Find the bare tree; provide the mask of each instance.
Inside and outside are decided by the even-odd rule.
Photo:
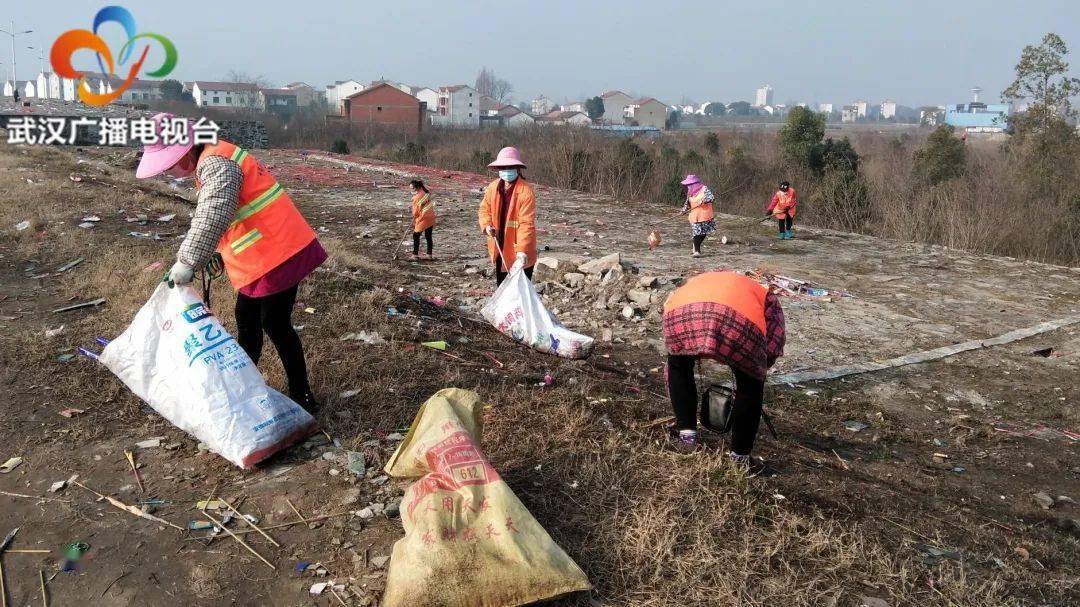
[[[508,100],[513,90],[513,86],[509,81],[499,78],[491,68],[483,67],[478,74],[475,83],[475,87],[478,92],[491,98],[504,103]]]

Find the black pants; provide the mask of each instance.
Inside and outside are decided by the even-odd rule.
[[[731,450],[738,455],[749,455],[753,447],[762,414],[764,387],[764,382],[732,367],[735,379],[735,399],[732,422]],[[699,397],[693,372],[698,356],[669,355],[667,360],[668,368],[668,389],[676,419],[676,428],[680,430],[697,428],[697,420]]]
[[[778,227],[780,232],[790,231],[792,228],[793,220],[791,216],[786,216],[778,220]]]
[[[706,238],[705,234],[700,235],[693,236],[693,251],[700,253],[700,247],[703,242]]]
[[[297,286],[288,290],[267,296],[254,298],[238,293],[235,309],[238,342],[255,364],[259,361],[263,345],[263,332],[267,334],[278,352],[287,377],[289,394],[292,399],[302,403],[309,391],[307,371],[301,341],[291,323],[291,316],[297,293]]]
[[[495,266],[496,272],[496,284],[500,286],[508,275],[508,272],[499,271],[500,265],[497,261]],[[533,274],[534,267],[528,267],[524,268],[524,272],[527,278],[531,281]]]
[[[433,225],[422,232],[426,240],[427,252],[429,256],[432,254],[433,246],[433,241],[432,237],[433,233]],[[413,232],[413,254],[417,256],[419,252],[421,232]]]

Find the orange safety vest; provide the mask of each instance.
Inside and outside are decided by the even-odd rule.
[[[414,220],[414,232],[419,233],[435,225],[435,215],[434,202],[429,192],[425,192],[421,190],[414,195],[412,199],[412,209]]]
[[[535,193],[533,187],[520,176],[513,188],[507,211],[505,222],[505,235],[501,251],[508,267],[515,263],[516,252],[525,252],[528,258],[525,268],[533,267],[537,259],[537,249],[535,225]],[[478,213],[478,218],[481,231],[488,226],[498,227],[502,219],[499,215],[501,211],[498,194],[499,178],[487,185]],[[501,264],[494,238],[489,238],[487,243],[490,259],[494,262]]]
[[[689,219],[690,223],[696,223],[709,221],[714,219],[714,213],[712,201],[705,202],[705,197],[707,189],[704,185],[696,194],[688,198],[690,206]]]
[[[672,293],[664,305],[665,314],[682,306],[698,303],[714,303],[727,306],[744,316],[766,334],[765,310],[766,288],[754,280],[740,274],[728,271],[715,271],[701,274],[692,278]]]
[[[778,219],[784,218],[786,216],[795,217],[796,195],[794,188],[789,187],[788,192],[778,190],[775,195],[776,203],[773,208],[773,216]]]
[[[233,220],[219,242],[217,250],[222,256],[227,273],[234,287],[238,290],[256,281],[306,247],[316,239],[316,234],[296,208],[293,202],[273,176],[253,157],[244,149],[221,139],[217,145],[205,145],[198,161],[211,156],[223,157],[238,163],[243,174],[243,182]]]

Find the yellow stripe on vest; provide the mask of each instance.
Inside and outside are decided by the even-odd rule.
[[[231,227],[259,212],[276,200],[284,193],[280,183],[276,183],[259,196],[247,204],[238,209],[230,226]]]
[[[258,229],[253,229],[231,243],[229,243],[234,255],[239,254],[251,246],[263,237],[261,233]]]
[[[241,148],[237,147],[236,148],[230,157],[230,159],[240,165],[248,156],[247,152]]]
[[[506,222],[506,227],[515,229],[519,227],[519,222],[514,220],[510,220]]]

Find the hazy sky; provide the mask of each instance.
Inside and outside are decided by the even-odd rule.
[[[382,77],[427,86],[473,82],[478,69],[485,64],[515,85],[515,100],[543,93],[559,101],[578,99],[615,88],[676,104],[685,96],[697,101],[753,100],[754,89],[767,82],[775,88],[775,102],[791,101],[848,103],[861,97],[873,102],[888,98],[909,106],[967,101],[973,84],[985,88],[983,100],[994,100],[1009,83],[1022,47],[1054,30],[1073,48],[1073,75],[1080,75],[1080,0],[983,0],[979,2],[927,0],[759,0],[753,1],[647,0],[597,1],[533,0],[529,2],[462,0],[359,1],[295,0],[186,0],[182,2],[129,0],[121,4],[133,11],[139,31],[157,32],[171,39],[180,51],[176,79],[222,79],[230,69],[263,75],[277,85],[300,79],[320,88],[332,80],[352,78],[365,82]],[[0,27],[36,30],[16,44],[20,79],[39,70],[39,57],[26,45],[50,47],[57,34],[72,28],[90,29],[95,12],[108,2],[76,0],[1,0]],[[10,71],[10,39],[0,35],[0,74]],[[123,42],[118,26],[106,25],[110,40],[115,53]],[[95,63],[89,53],[76,57],[76,68],[90,70]]]

